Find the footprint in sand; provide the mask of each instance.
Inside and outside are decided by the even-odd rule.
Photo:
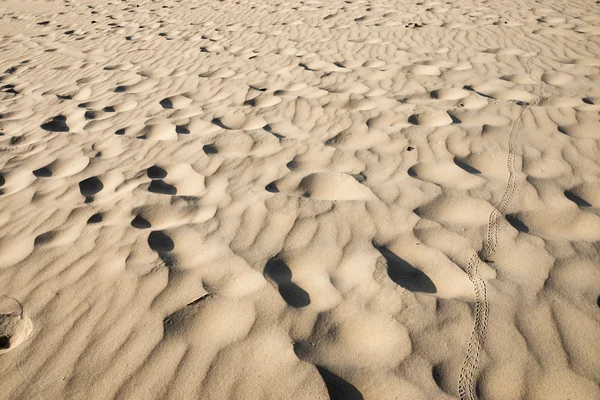
[[[419,114],[415,114],[407,119],[411,124],[416,125],[430,127],[437,127],[450,125],[455,123],[455,119],[444,110],[436,110],[434,111],[421,113]]]
[[[302,178],[297,182],[298,176],[291,175],[277,181],[273,182],[266,186],[266,190],[273,193],[283,193],[291,196],[304,197],[316,200],[341,201],[349,201],[353,200],[364,201],[376,199],[374,193],[366,186],[358,182],[355,178],[350,175],[345,173],[329,172],[316,172],[308,175]]]
[[[9,195],[18,192],[23,189],[27,187],[35,181],[36,177],[29,171],[25,169],[17,169],[0,175],[0,195]]]
[[[416,164],[408,170],[408,174],[414,178],[433,183],[443,187],[463,189],[471,189],[482,185],[486,181],[472,172],[461,167],[455,162],[424,162]]]
[[[166,109],[183,109],[189,106],[193,101],[193,100],[183,95],[174,95],[176,96],[167,97],[160,101],[161,106]]]
[[[76,174],[84,170],[88,166],[90,161],[89,157],[82,155],[74,155],[71,157],[62,157],[43,167],[33,171],[34,175],[39,178],[52,178],[54,179],[68,177]]]
[[[172,141],[177,140],[178,136],[178,130],[177,126],[169,122],[165,121],[158,122],[146,125],[142,132],[143,134],[140,138],[157,141]]]
[[[466,90],[462,88],[458,88],[448,88],[435,90],[431,92],[431,97],[438,100],[458,100],[467,97],[470,93]]]
[[[0,296],[0,355],[8,352],[14,349],[27,340],[33,330],[33,325],[29,317],[24,314],[22,306],[18,301],[13,298],[6,296]]]
[[[213,119],[212,123],[224,129],[233,130],[251,130],[263,128],[268,123],[260,116],[245,115],[239,112],[235,112],[233,113],[229,113],[217,118]]]

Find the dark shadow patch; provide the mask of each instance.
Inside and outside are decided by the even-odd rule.
[[[597,305],[600,309],[600,296],[598,296],[597,301]]]
[[[148,188],[148,191],[155,193],[169,195],[174,195],[178,192],[177,191],[176,187],[169,184],[161,180],[153,180],[150,184]]]
[[[517,230],[520,232],[527,233],[529,232],[529,229],[525,223],[521,221],[518,217],[512,214],[507,214],[505,218],[506,218],[507,222]]]
[[[582,101],[587,104],[592,105],[594,105],[594,103],[591,99],[587,98],[582,98]]]
[[[198,305],[202,304],[205,301],[211,298],[212,296],[212,294],[211,293],[207,293],[199,298],[187,304],[187,306]]]
[[[82,195],[87,196],[91,196],[99,192],[104,188],[103,184],[99,178],[95,177],[91,177],[79,182],[80,191]]]
[[[362,172],[358,174],[355,174],[351,175],[352,177],[360,183],[364,183],[367,179],[367,177]]]
[[[477,379],[476,383],[475,384],[475,391],[476,399],[484,399],[489,397],[483,395],[483,379]]]
[[[489,95],[484,94],[477,91],[470,85],[465,85],[467,86],[463,86],[463,89],[474,92],[481,96],[485,98],[491,99],[495,99],[495,98]]]
[[[125,134],[125,129],[123,128],[121,129],[120,129],[116,131],[115,130],[115,135],[120,135],[120,136]]]
[[[569,135],[569,134],[565,127],[558,126],[557,129],[559,132],[565,135]]]
[[[39,178],[47,177],[51,177],[52,175],[52,173],[50,169],[46,167],[43,167],[34,171],[33,172],[34,175]]]
[[[11,345],[10,338],[10,337],[6,335],[2,335],[1,337],[0,335],[0,349],[3,350],[9,349]]]
[[[0,176],[0,187],[4,186],[5,182],[6,182],[4,177],[1,173]]]
[[[173,109],[173,105],[172,101],[168,98],[166,98],[162,100],[158,103],[165,109]]]
[[[213,145],[204,145],[203,147],[203,151],[208,155],[218,154],[218,149]]]
[[[384,246],[378,246],[374,244],[375,247],[386,260],[387,262],[387,271],[389,276],[395,283],[404,288],[413,292],[432,293],[436,293],[437,289],[435,285],[427,275],[388,249]]]
[[[109,113],[114,113],[115,111],[114,107],[110,106],[108,106],[103,108],[103,111]]]
[[[147,176],[152,179],[162,179],[166,177],[167,175],[167,171],[162,168],[158,166],[154,165],[154,166],[148,168],[147,171]]]
[[[453,162],[459,167],[469,173],[477,175],[481,174],[481,172],[477,169],[473,167],[462,161],[456,157],[454,157]]]
[[[585,200],[578,196],[570,190],[566,190],[564,193],[565,197],[579,206],[584,207],[591,207],[591,204]]]
[[[181,134],[188,134],[190,133],[189,129],[185,126],[181,125],[177,125],[176,128],[176,133]]]
[[[215,125],[219,126],[220,128],[229,130],[230,128],[223,124],[221,120],[219,118],[215,118],[210,122],[213,123]]]
[[[174,254],[166,252],[159,252],[159,257],[167,268],[171,268],[175,266],[177,262],[177,260]]]
[[[87,224],[94,224],[102,222],[103,218],[102,214],[101,213],[97,213],[93,215],[88,219]]]
[[[86,111],[84,115],[84,118],[87,120],[92,120],[96,118],[96,113],[93,111]]]
[[[37,246],[49,243],[56,237],[56,233],[52,231],[51,231],[38,235],[34,240],[34,246]]]
[[[146,229],[151,228],[151,223],[142,217],[140,216],[136,216],[131,222],[131,226],[137,229]]]
[[[275,182],[272,182],[265,186],[265,190],[271,193],[279,193],[279,190],[276,185]]]
[[[433,379],[438,387],[442,390],[444,390],[443,377],[442,371],[441,370],[440,365],[434,365],[432,368],[432,375]]]
[[[326,369],[318,365],[315,365],[327,388],[328,393],[331,400],[365,400],[361,393],[357,388],[347,381]]]
[[[22,136],[15,136],[11,137],[10,141],[10,145],[17,145],[24,142],[25,140],[24,136],[20,135]]]
[[[125,92],[127,89],[127,87],[125,86],[119,86],[115,88],[114,92],[119,93]]]
[[[452,121],[452,124],[461,124],[462,122],[459,118],[451,114],[447,114],[451,117]]]
[[[303,63],[299,63],[299,66],[303,68],[308,71],[316,71],[312,69],[305,64]]]
[[[310,297],[308,293],[300,287],[291,281],[292,277],[292,272],[288,265],[284,261],[277,258],[272,258],[267,263],[264,270],[264,274],[271,278],[278,286],[278,291],[285,302],[292,307],[297,308],[301,308],[310,305]]]
[[[6,90],[3,92],[12,94],[16,95],[20,93],[20,92],[13,88],[10,88]]]
[[[174,244],[173,240],[162,231],[154,231],[149,234],[148,243],[151,249],[159,253],[172,251],[174,248]]]
[[[411,168],[409,168],[407,172],[409,176],[413,177],[414,178],[418,178],[417,174],[412,166]]]
[[[310,305],[310,296],[305,290],[293,283],[288,284],[279,286],[279,292],[285,302],[289,305],[295,308],[301,308]]]
[[[66,117],[61,115],[60,115],[53,117],[52,120],[41,125],[41,128],[47,131],[54,132],[68,132],[69,128],[66,123]]]
[[[264,273],[273,280],[276,284],[280,285],[289,283],[292,278],[292,273],[290,269],[285,262],[277,258],[270,258],[266,265],[265,264]]]
[[[295,160],[293,160],[289,162],[286,165],[286,166],[288,169],[293,171],[296,167],[297,169],[297,162],[296,164]]]

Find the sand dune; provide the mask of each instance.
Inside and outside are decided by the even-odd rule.
[[[490,399],[497,400],[600,399],[600,12],[594,0],[466,1],[305,0],[301,1],[116,1],[0,0],[0,399],[376,399]]]

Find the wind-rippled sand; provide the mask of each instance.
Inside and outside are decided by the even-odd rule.
[[[600,400],[600,7],[594,0],[552,1],[364,1],[28,1],[4,0],[0,2],[0,358],[0,399],[277,399],[390,400],[395,399]]]

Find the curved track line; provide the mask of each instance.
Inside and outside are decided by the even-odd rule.
[[[518,173],[517,165],[516,144],[517,135],[523,122],[523,118],[530,105],[538,102],[544,97],[543,90],[543,83],[534,75],[531,64],[535,55],[531,55],[526,62],[526,66],[529,77],[539,82],[538,95],[530,104],[526,104],[513,124],[508,140],[508,153],[506,165],[509,175],[502,197],[488,217],[487,232],[482,248],[471,257],[466,267],[466,271],[474,289],[476,302],[475,307],[475,322],[469,343],[465,360],[459,378],[459,395],[461,400],[473,400],[477,398],[475,391],[475,373],[478,368],[480,354],[486,337],[489,314],[489,308],[486,283],[479,275],[479,267],[480,261],[487,261],[497,250],[499,224],[515,192]]]

